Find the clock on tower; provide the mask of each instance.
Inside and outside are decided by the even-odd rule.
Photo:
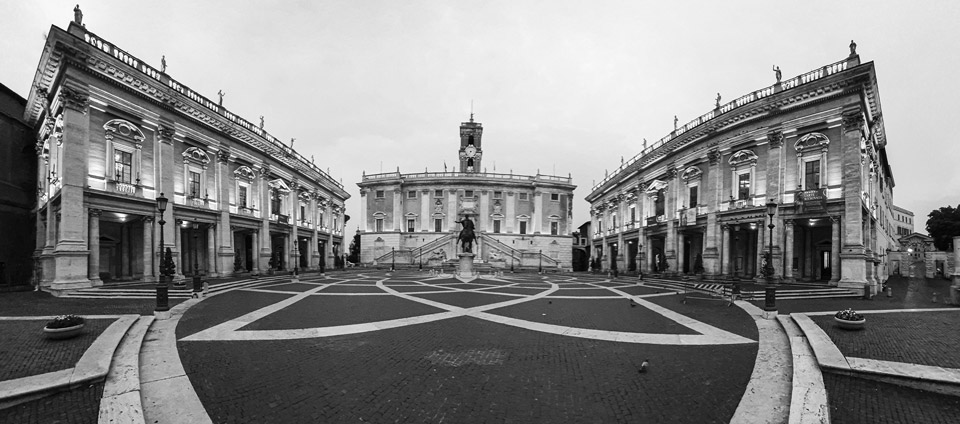
[[[462,122],[460,128],[460,133],[461,141],[459,151],[460,167],[460,171],[470,173],[481,171],[480,162],[482,155],[482,124],[473,121],[473,114],[471,114],[469,122]]]

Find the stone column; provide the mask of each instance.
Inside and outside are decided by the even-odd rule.
[[[366,232],[368,219],[367,212],[367,189],[360,189],[360,206],[359,227],[360,232]],[[327,214],[325,214],[324,219],[327,219]]]
[[[87,113],[89,97],[88,88],[80,83],[68,78],[63,80],[59,88],[58,98],[63,107],[62,112],[63,132],[57,136],[57,143],[60,148],[56,162],[61,165],[58,172],[61,179],[60,196],[60,225],[56,227],[57,235],[53,256],[56,272],[51,287],[54,291],[90,287],[88,241],[83,238],[88,226],[84,205],[84,190],[87,185],[87,169],[90,147],[89,135],[90,119]]]
[[[721,263],[721,275],[725,277],[730,276],[730,229],[729,225],[722,225],[721,242],[721,255],[720,259]]]
[[[259,172],[259,182],[261,198],[261,226],[258,237],[260,242],[259,251],[259,269],[265,271],[270,269],[270,261],[272,254],[272,242],[270,234],[270,217],[272,213],[270,200],[271,192],[268,182],[270,171],[270,165],[265,163],[261,165]]]
[[[216,243],[217,245],[216,232],[216,224],[208,224],[207,235],[207,272],[210,277],[217,277],[228,274],[225,272],[220,272],[225,270],[218,267]],[[232,263],[230,268],[232,270]]]
[[[258,242],[259,232],[257,231],[253,231],[251,240],[252,244],[251,248],[252,252],[252,271],[255,275],[259,275],[261,269],[260,266],[261,261],[260,255],[260,251]]]
[[[157,181],[157,191],[163,193],[168,199],[168,204],[160,218],[166,222],[162,228],[156,228],[157,232],[163,231],[164,246],[160,246],[160,253],[155,257],[158,264],[166,249],[170,248],[173,262],[175,266],[174,278],[179,279],[183,278],[181,263],[179,238],[180,234],[180,228],[178,220],[174,218],[175,200],[174,175],[176,171],[174,166],[175,162],[173,145],[175,135],[174,124],[169,121],[162,121],[157,125],[156,137],[157,141],[154,145],[155,162],[154,171],[154,181]],[[154,237],[159,240],[159,233]]]
[[[829,283],[832,286],[837,286],[840,279],[840,274],[841,270],[840,265],[840,242],[841,238],[840,229],[840,216],[829,216],[832,224],[831,263],[831,277]]]
[[[685,261],[684,255],[685,253],[685,241],[686,237],[684,233],[678,231],[677,236],[678,240],[677,257],[677,273],[682,274]]]
[[[791,219],[784,220],[785,243],[784,250],[784,282],[794,282],[793,272],[794,262],[793,264],[794,252],[794,221]]]
[[[445,227],[447,231],[456,231],[458,224],[454,221],[459,220],[458,213],[457,194],[457,190],[451,189],[448,194],[447,210]]]
[[[490,192],[487,190],[481,190],[479,205],[477,212],[477,219],[476,228],[478,232],[491,232],[492,228],[488,228],[490,224],[490,209],[489,202]],[[478,248],[476,251],[478,255],[482,257],[481,253],[482,251]],[[477,240],[479,246],[479,233]]]
[[[92,286],[98,286],[104,284],[99,277],[100,253],[100,218],[102,211],[98,209],[90,209],[88,214],[89,218],[88,245],[88,249],[90,253],[88,264],[88,277]]]
[[[154,216],[144,216],[143,221],[143,262],[144,266],[143,277],[143,281],[148,282],[155,281],[156,270],[156,266],[154,262],[155,252],[156,246],[153,239],[154,235]]]
[[[309,268],[313,270],[318,270],[319,268],[320,253],[318,250],[318,243],[319,239],[318,230],[320,226],[318,208],[319,194],[314,190],[310,195],[310,210],[312,211],[313,219],[313,226],[309,249],[310,253]]]
[[[175,279],[182,279],[184,274],[182,255],[181,253],[185,251],[182,244],[182,225],[183,221],[179,219],[172,220],[172,225],[167,223],[173,230],[173,241],[174,245],[172,249],[172,256],[175,266]],[[170,202],[171,206],[174,202]]]
[[[756,265],[756,271],[755,280],[760,283],[765,282],[762,266],[763,266],[763,259],[768,251],[768,238],[765,234],[767,230],[765,227],[766,223],[764,220],[758,221],[756,251],[754,256]]]
[[[291,192],[289,193],[291,209],[290,218],[292,222],[292,226],[291,237],[292,245],[289,250],[290,254],[287,256],[291,259],[287,263],[293,266],[287,268],[300,268],[300,256],[302,252],[299,251],[299,243],[298,232],[299,222],[302,217],[299,216],[300,209],[299,198],[299,185],[295,180],[291,185]]]
[[[862,290],[867,282],[866,273],[866,267],[867,257],[863,231],[863,203],[861,198],[863,169],[861,162],[862,158],[860,148],[863,137],[863,114],[858,108],[849,110],[843,112],[843,133],[840,141],[841,145],[844,206],[842,218],[844,220],[841,259],[841,279],[837,286]]]
[[[223,148],[217,152],[217,161],[216,165],[217,173],[217,199],[220,212],[216,227],[219,228],[211,245],[216,249],[212,257],[219,276],[225,276],[232,275],[234,271],[234,258],[236,251],[234,247],[234,237],[231,225],[230,204],[230,195],[237,186],[235,178],[230,172],[229,160],[230,154],[229,150]]]
[[[542,233],[543,217],[543,192],[535,189],[534,193],[532,217],[532,229],[531,233],[535,235]]]
[[[517,194],[513,191],[506,191],[506,203],[505,231],[507,233],[514,233],[517,231],[516,220],[516,208]]]

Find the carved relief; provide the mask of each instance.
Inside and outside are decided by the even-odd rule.
[[[721,155],[719,149],[715,148],[709,150],[707,154],[709,161],[710,165],[716,165],[719,161],[721,157]]]
[[[162,125],[158,125],[157,132],[158,137],[162,143],[172,144],[175,132],[173,128]]]
[[[685,169],[681,177],[685,182],[689,182],[698,180],[702,177],[702,172],[699,167],[692,166]]]
[[[733,154],[729,160],[729,164],[733,166],[738,166],[743,165],[754,164],[757,162],[758,158],[756,154],[750,150],[740,150]]]
[[[795,145],[795,148],[798,153],[801,153],[805,150],[821,147],[824,148],[829,144],[829,139],[823,134],[814,132],[805,135],[799,139]]]
[[[844,132],[858,131],[862,129],[863,123],[863,116],[859,111],[852,112],[843,114],[842,118],[843,122],[843,128]]]
[[[220,163],[224,163],[228,162],[230,155],[230,154],[229,150],[224,148],[225,149],[220,149],[217,153],[217,159]]]
[[[182,155],[185,160],[189,160],[198,163],[202,165],[207,165],[210,161],[209,157],[204,150],[197,147],[190,147],[183,152]]]
[[[254,179],[256,176],[252,169],[247,166],[240,166],[234,171],[234,175],[239,178],[250,180]]]

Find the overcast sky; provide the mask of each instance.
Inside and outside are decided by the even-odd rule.
[[[457,164],[458,124],[468,119],[473,99],[476,120],[484,125],[483,166],[490,172],[572,175],[575,182],[574,227],[589,219],[585,198],[594,182],[639,151],[643,138],[655,141],[673,129],[673,115],[683,124],[712,109],[718,91],[725,102],[776,82],[771,67],[778,64],[786,79],[847,57],[850,40],[855,39],[862,62],[875,61],[888,141],[888,153],[895,179],[894,203],[916,213],[917,230],[923,233],[927,213],[937,207],[960,204],[960,147],[953,126],[960,115],[960,53],[960,2],[826,1],[622,1],[262,1],[118,1],[81,2],[86,28],[159,69],[161,55],[166,55],[168,75],[211,99],[224,90],[224,107],[254,123],[264,114],[267,131],[282,140],[298,139],[294,148],[342,181],[351,195],[346,212],[356,218],[359,212],[357,183],[363,172],[439,170]],[[66,29],[76,1],[0,1],[0,82],[26,98],[50,24]]]

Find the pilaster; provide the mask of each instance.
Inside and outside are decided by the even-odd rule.
[[[843,133],[841,138],[844,208],[842,217],[845,223],[843,227],[843,246],[840,254],[841,264],[841,279],[838,284],[839,287],[862,289],[867,282],[866,267],[867,257],[863,231],[863,210],[861,198],[862,188],[862,154],[860,148],[863,137],[863,117],[859,108],[843,112]]]
[[[87,113],[89,97],[88,88],[67,79],[60,88],[58,98],[63,107],[62,114],[63,123],[62,144],[59,153],[58,161],[62,166],[59,171],[61,180],[59,222],[57,240],[53,253],[56,275],[50,287],[55,292],[91,286],[91,282],[88,276],[89,268],[89,253],[87,240],[84,239],[84,233],[88,226],[84,206],[84,190],[86,186],[87,164],[89,145],[89,117]]]

